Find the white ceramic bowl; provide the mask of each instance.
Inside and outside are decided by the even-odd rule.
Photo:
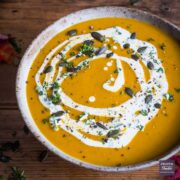
[[[54,36],[61,31],[74,24],[84,21],[97,18],[110,17],[124,17],[137,19],[143,21],[148,22],[158,27],[171,33],[174,38],[180,40],[180,32],[178,28],[174,25],[158,17],[148,13],[138,10],[121,7],[98,7],[96,8],[86,9],[71,14],[60,19],[46,29],[34,40],[26,51],[22,59],[18,69],[16,84],[16,92],[18,104],[24,120],[28,127],[38,140],[45,145],[48,149],[56,154],[61,157],[75,164],[88,168],[96,170],[112,172],[123,172],[136,170],[152,166],[158,164],[159,160],[164,160],[168,158],[177,153],[180,149],[178,145],[168,152],[160,157],[158,157],[149,161],[137,164],[127,166],[115,167],[104,166],[96,165],[81,161],[65,153],[52,144],[40,131],[36,125],[31,115],[30,111],[28,107],[26,95],[26,81],[28,76],[29,70],[34,60],[38,53],[40,48],[41,48]]]

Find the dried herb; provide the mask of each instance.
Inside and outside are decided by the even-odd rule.
[[[9,142],[2,144],[0,150],[4,152],[5,151],[6,151],[10,150],[14,152],[18,150],[20,146],[20,142],[18,140],[14,142]]]
[[[43,150],[40,154],[38,158],[39,161],[41,162],[45,161],[48,157],[48,151],[47,150]]]
[[[14,48],[17,53],[21,53],[22,50],[20,44],[19,45],[18,40],[17,42],[15,38],[9,38],[9,41]]]
[[[13,167],[11,168],[12,172],[9,177],[8,180],[26,180],[25,173],[24,175],[24,170],[20,169],[16,167]]]
[[[27,126],[25,124],[23,128],[24,133],[28,135],[30,132]]]
[[[7,163],[12,160],[11,157],[5,155],[4,156],[2,152],[0,155],[0,162]]]

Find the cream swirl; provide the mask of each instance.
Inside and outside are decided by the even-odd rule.
[[[146,82],[143,68],[139,62],[127,57],[120,56],[114,53],[110,58],[116,63],[117,69],[119,69],[118,73],[113,85],[110,85],[109,81],[104,82],[102,88],[112,92],[112,93],[117,91],[125,84],[124,72],[121,61],[126,62],[132,69],[135,73],[141,88],[141,91],[137,92],[132,98],[120,105],[115,107],[101,108],[97,108],[91,107],[77,103],[66,94],[61,87],[61,85],[66,78],[70,76],[73,72],[67,72],[62,75],[62,67],[59,67],[57,74],[56,72],[56,66],[59,62],[62,56],[67,54],[70,49],[86,40],[91,40],[94,38],[89,34],[85,34],[72,37],[62,43],[52,50],[47,56],[38,71],[35,77],[38,89],[42,93],[39,97],[40,102],[47,108],[49,109],[51,114],[54,114],[60,111],[64,111],[63,104],[69,107],[77,110],[81,112],[85,112],[81,118],[77,121],[71,118],[67,112],[56,116],[51,116],[50,121],[52,126],[61,128],[68,132],[86,144],[90,146],[112,148],[117,148],[128,145],[141,127],[145,127],[148,122],[155,117],[159,110],[154,107],[155,102],[161,104],[164,94],[167,93],[168,88],[168,84],[161,61],[158,57],[156,48],[150,43],[140,40],[130,38],[131,33],[120,27],[115,27],[97,31],[98,32],[107,38],[111,38],[122,47],[126,44],[130,44],[130,48],[136,53],[140,47],[146,47],[144,51],[141,54],[141,59],[145,66],[148,66],[149,62],[153,63],[154,67],[150,72],[150,79]],[[59,87],[53,94],[58,94],[61,99],[61,103],[56,105],[51,102],[48,97],[47,92],[54,82],[58,83]],[[106,50],[103,54],[94,56],[83,61],[78,64],[79,72],[85,66],[93,61],[98,60],[98,58],[106,58],[106,55],[112,51]],[[99,122],[100,126],[96,126],[96,122],[95,119],[88,119],[88,115],[112,117],[113,121],[107,123]],[[46,74],[43,84],[40,81],[40,75],[48,65],[46,64],[50,64],[53,70]],[[86,133],[96,136],[107,136],[106,141],[95,140],[88,137]],[[152,91],[154,92],[150,102],[146,104],[145,100]],[[143,109],[147,113],[146,115],[138,114],[136,112]],[[77,57],[75,56],[67,59],[67,63],[72,61]],[[54,54],[62,47],[61,53],[53,57]]]

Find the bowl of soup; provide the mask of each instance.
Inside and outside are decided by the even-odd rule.
[[[179,142],[180,138],[179,125],[180,121],[178,112],[180,104],[180,60],[179,42],[180,37],[179,28],[172,24],[158,17],[142,11],[121,7],[97,7],[76,12],[61,18],[42,32],[32,43],[26,51],[19,66],[16,84],[16,92],[19,107],[25,122],[37,139],[58,156],[83,167],[104,171],[116,172],[137,170],[157,164],[161,160],[167,159],[179,151]]]

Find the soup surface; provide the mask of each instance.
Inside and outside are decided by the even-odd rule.
[[[27,84],[27,101],[33,118],[38,127],[48,140],[64,152],[80,160],[99,165],[116,166],[127,165],[150,160],[166,152],[178,143],[180,138],[178,109],[179,111],[180,101],[179,95],[180,93],[180,57],[179,44],[167,34],[152,25],[135,20],[119,18],[103,18],[84,22],[74,25],[53,37],[39,52],[33,63],[28,75]]]

